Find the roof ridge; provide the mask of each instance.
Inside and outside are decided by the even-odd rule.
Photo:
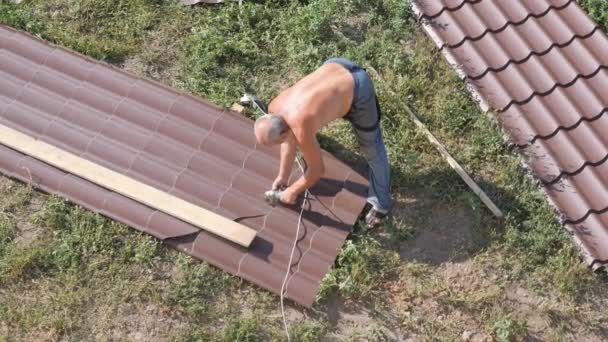
[[[443,14],[446,10],[452,12],[458,10],[463,7],[466,3],[473,4],[479,3],[483,0],[464,0],[463,2],[458,5],[453,7],[445,6],[438,12],[432,15],[428,15],[424,14],[421,15],[420,18],[429,19],[433,19]],[[413,0],[413,2],[417,2],[417,0]]]
[[[525,57],[519,60],[510,60],[501,67],[490,67],[486,69],[483,73],[477,76],[467,76],[468,79],[477,80],[482,78],[490,72],[498,73],[506,69],[509,65],[514,64],[522,64],[526,62],[533,56],[541,57],[549,53],[552,49],[556,47],[561,49],[566,47],[572,43],[575,39],[586,40],[592,36],[600,29],[599,26],[595,26],[593,30],[587,34],[583,35],[574,35],[567,41],[563,43],[555,43],[551,44],[548,48],[540,52],[533,51]]]
[[[551,5],[544,11],[538,14],[530,13],[525,17],[519,21],[514,22],[512,21],[507,21],[503,26],[496,29],[487,29],[482,33],[475,37],[470,37],[466,36],[460,41],[458,43],[452,44],[443,43],[439,50],[441,50],[447,46],[449,48],[456,48],[461,46],[467,41],[477,41],[481,39],[489,33],[495,34],[504,31],[509,26],[516,26],[520,25],[524,23],[533,17],[537,19],[546,16],[550,11],[554,10],[559,11],[564,9],[570,6],[576,0],[569,0],[568,2],[560,6]]]
[[[507,110],[514,104],[518,105],[522,105],[528,103],[533,97],[538,96],[544,96],[548,95],[558,88],[567,88],[571,86],[575,83],[580,79],[587,79],[591,78],[595,76],[603,69],[608,70],[608,66],[600,64],[596,70],[591,73],[587,75],[579,74],[572,80],[564,84],[558,83],[554,84],[554,86],[546,91],[543,92],[535,91],[527,98],[522,100],[511,100],[507,105],[500,109],[498,109],[498,112],[503,112]]]
[[[547,181],[542,180],[543,185],[548,186],[553,185],[562,179],[566,177],[572,177],[577,175],[584,171],[588,166],[596,167],[605,163],[608,159],[608,154],[607,154],[596,162],[586,161],[577,169],[574,171],[561,171],[559,175],[556,176],[553,180]]]
[[[608,107],[604,107],[600,112],[590,117],[581,117],[581,119],[575,123],[569,126],[565,126],[561,125],[557,127],[554,131],[548,134],[542,135],[539,134],[535,136],[528,142],[524,144],[516,144],[516,146],[520,148],[524,148],[535,143],[539,139],[545,140],[553,137],[562,131],[568,131],[572,130],[576,128],[583,122],[587,122],[591,123],[597,120],[605,114],[608,114]]]

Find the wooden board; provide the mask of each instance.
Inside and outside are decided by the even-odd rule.
[[[119,173],[63,150],[6,126],[0,124],[0,143],[27,155],[113,191],[182,220],[202,229],[245,247],[249,247],[256,235],[256,231],[217,214]]]

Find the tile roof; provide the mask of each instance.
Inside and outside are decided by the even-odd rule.
[[[135,77],[121,70],[45,42],[7,27],[0,25],[0,123],[150,185],[257,230],[258,234],[250,249],[243,248],[151,208],[0,145],[0,172],[30,183],[48,192],[58,194],[76,203],[150,234],[180,250],[279,294],[295,235],[299,211],[295,208],[271,207],[264,203],[262,195],[274,178],[278,162],[278,149],[256,145],[250,120],[236,113],[222,110],[203,100],[147,80]],[[326,173],[320,184],[312,189],[313,197],[305,211],[302,228],[285,296],[305,306],[312,305],[322,279],[331,267],[343,243],[364,205],[368,180],[324,151]]]
[[[539,179],[547,196],[560,214],[560,218],[582,251],[587,262],[596,270],[608,262],[608,108],[608,37],[586,14],[574,0],[531,0],[513,1],[489,0],[413,0],[413,7],[425,29],[452,65],[466,81],[471,91],[484,110],[493,110],[500,125],[509,136],[510,141],[517,146],[526,157],[526,163]]]

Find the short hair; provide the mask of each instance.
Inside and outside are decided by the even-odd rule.
[[[281,116],[273,114],[266,114],[260,118],[256,121],[256,125],[263,121],[267,121],[266,132],[266,137],[269,142],[273,142],[277,141],[280,137],[287,129],[287,124]]]

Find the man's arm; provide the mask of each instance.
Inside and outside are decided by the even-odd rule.
[[[273,184],[273,190],[276,190],[282,187],[286,187],[290,176],[292,171],[292,167],[295,160],[296,152],[296,142],[294,136],[290,133],[287,139],[281,144],[280,149],[280,159],[279,172],[277,177]]]
[[[295,201],[298,195],[318,182],[323,175],[325,171],[320,147],[313,130],[306,127],[303,127],[293,132],[295,138],[299,145],[307,164],[307,169],[304,175],[283,192],[281,200],[283,202],[291,204],[295,203]]]

